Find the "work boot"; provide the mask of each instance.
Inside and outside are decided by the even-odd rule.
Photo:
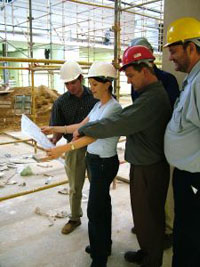
[[[131,232],[134,234],[136,234],[136,230],[135,226],[131,228]]]
[[[81,222],[80,220],[76,221],[69,220],[67,224],[65,224],[61,231],[63,235],[64,234],[68,234],[75,230],[80,224],[81,226]]]
[[[143,250],[139,250],[135,252],[133,251],[129,251],[124,254],[124,257],[126,261],[133,263],[142,264],[144,259],[146,255],[146,254]]]
[[[90,267],[107,267],[107,259],[103,260],[105,259],[93,259],[91,264]]]

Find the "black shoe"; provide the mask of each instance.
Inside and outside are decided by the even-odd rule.
[[[89,245],[85,247],[85,252],[89,254],[91,254],[91,249],[90,245]],[[109,250],[107,255],[110,256],[111,254],[111,249]]]
[[[107,259],[106,261],[102,260],[104,261],[100,260],[93,260],[90,266],[91,267],[107,267]]]
[[[89,254],[91,253],[91,249],[89,244],[88,246],[85,247],[85,252]]]
[[[173,243],[173,234],[165,234],[164,238],[164,242],[163,246],[164,250],[166,250],[172,247]]]
[[[143,250],[139,250],[135,252],[131,251],[126,252],[124,255],[125,260],[129,262],[135,263],[142,264],[144,259],[146,255],[146,254]]]
[[[133,234],[136,234],[136,230],[134,226],[133,228],[132,226],[131,231]]]

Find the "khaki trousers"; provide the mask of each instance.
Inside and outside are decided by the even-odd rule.
[[[83,215],[81,207],[82,191],[84,183],[86,170],[85,153],[86,155],[86,147],[83,148],[68,152],[65,155],[65,170],[68,177],[69,185],[69,198],[71,213],[70,220],[75,221],[79,220],[82,215]]]
[[[168,163],[164,161],[159,163],[151,165],[145,166],[135,166],[131,165],[130,174],[130,189],[132,209],[135,225],[136,235],[141,249],[145,251],[148,254],[145,258],[145,266],[152,267],[158,267],[162,265],[163,246],[165,226],[165,214],[164,210],[167,192],[169,181],[169,168]]]

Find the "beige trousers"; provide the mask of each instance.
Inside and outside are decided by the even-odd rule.
[[[66,153],[65,158],[65,170],[68,177],[69,185],[69,198],[71,213],[70,219],[74,221],[75,221],[79,220],[82,215],[81,203],[82,195],[82,191],[85,179],[86,168],[85,157],[86,151],[86,147],[80,149],[72,151]]]

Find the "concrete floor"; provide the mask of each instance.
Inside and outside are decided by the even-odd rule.
[[[84,251],[85,246],[88,245],[87,224],[86,208],[88,200],[84,198],[82,205],[84,213],[81,226],[75,231],[69,235],[64,235],[60,233],[61,229],[68,219],[66,218],[56,219],[53,226],[49,226],[49,221],[47,217],[37,215],[34,211],[37,206],[43,211],[53,215],[58,211],[69,211],[68,195],[59,194],[58,191],[69,186],[67,184],[46,190],[6,200],[1,202],[0,217],[1,215],[0,228],[0,248],[0,267],[42,267],[46,266],[51,267],[89,267],[91,261],[89,256]],[[130,232],[132,225],[132,218],[130,206],[129,191],[129,184],[117,181],[116,189],[111,189],[113,212],[113,243],[112,254],[108,262],[108,267],[137,266],[137,265],[126,263],[123,257],[125,251],[138,249],[138,244],[135,235]],[[48,176],[45,175],[51,175],[51,183],[57,182],[66,178],[63,166],[57,161],[53,161],[48,163],[43,163],[43,167],[35,163],[29,163],[35,175],[24,177],[17,174],[11,179],[16,180],[18,184],[12,185],[7,185],[3,188],[0,188],[1,196],[12,194],[20,191],[24,191],[43,186]],[[29,155],[33,153],[33,149],[25,144],[5,145],[1,146],[1,163],[3,160],[3,156],[7,153],[11,153],[13,157],[20,154],[25,155]],[[171,267],[171,249],[164,252],[164,258],[163,267]],[[119,175],[127,179],[129,169],[128,164],[122,164],[120,167]],[[84,195],[88,195],[89,184],[87,178],[83,190]],[[17,185],[24,180],[26,182],[26,186],[22,188]],[[3,142],[3,137],[1,137],[1,142]],[[4,136],[4,141],[8,139]]]

